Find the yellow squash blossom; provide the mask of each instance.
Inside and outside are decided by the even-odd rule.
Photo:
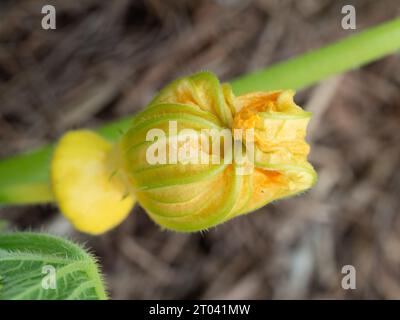
[[[95,133],[85,130],[69,132],[62,138],[56,148],[52,162],[51,172],[53,189],[61,210],[77,229],[88,233],[97,234],[104,232],[118,224],[129,214],[135,201],[139,202],[153,220],[163,228],[184,232],[204,230],[242,214],[248,213],[272,201],[305,191],[315,183],[317,174],[307,160],[309,147],[305,140],[306,128],[311,116],[293,102],[294,91],[257,92],[235,97],[229,85],[220,83],[212,73],[204,72],[176,80],[163,89],[144,110],[135,116],[129,129],[114,146]],[[158,129],[168,133],[171,122],[175,122],[178,130],[191,129],[198,132],[204,129],[243,131],[241,136],[231,135],[245,148],[250,142],[254,147],[254,156],[249,172],[241,175],[237,169],[243,164],[224,162],[225,153],[220,153],[221,161],[204,163],[171,163],[151,164],[146,157],[150,143],[146,138],[150,130]],[[245,135],[246,130],[253,130],[253,136]],[[173,149],[169,141],[165,152]]]

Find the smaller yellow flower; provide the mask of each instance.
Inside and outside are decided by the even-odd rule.
[[[53,191],[62,212],[78,230],[92,234],[100,234],[114,227],[124,220],[131,210],[134,203],[134,198],[127,190],[122,182],[110,157],[113,146],[107,141],[91,131],[80,130],[69,132],[62,137],[56,149],[52,160],[51,173]]]

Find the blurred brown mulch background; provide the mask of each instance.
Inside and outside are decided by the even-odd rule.
[[[400,87],[400,58],[393,55],[365,67],[325,81],[297,94],[297,102],[315,114],[310,127],[311,160],[319,172],[319,181],[316,187],[305,195],[272,204],[252,214],[234,220],[202,234],[180,234],[161,231],[138,206],[128,219],[116,229],[100,237],[91,237],[75,232],[52,205],[0,209],[0,218],[10,220],[11,228],[51,231],[86,243],[100,259],[112,298],[119,298],[357,298],[400,298]],[[85,126],[92,127],[142,109],[157,90],[173,78],[199,70],[210,69],[226,80],[354,33],[341,28],[341,7],[346,4],[354,4],[357,11],[357,31],[400,15],[399,0],[335,1],[331,0],[243,1],[239,0],[199,1],[164,0],[130,1],[126,0],[46,1],[0,1],[0,157],[36,147],[53,140],[66,130]],[[57,9],[57,30],[41,30],[41,6],[52,3]],[[342,265],[353,264],[357,272],[357,290],[341,289]]]

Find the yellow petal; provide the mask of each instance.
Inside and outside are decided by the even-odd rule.
[[[51,166],[51,175],[53,191],[63,214],[78,230],[92,234],[100,234],[119,224],[130,212],[134,203],[134,199],[131,194],[126,194],[127,190],[121,182],[116,168],[111,161],[110,156],[113,147],[109,142],[93,132],[85,130],[70,131],[62,137],[55,150]]]
[[[235,103],[236,113],[233,122],[233,129],[254,129],[253,141],[255,149],[254,161],[255,169],[253,173],[253,189],[251,198],[243,210],[236,212],[234,216],[252,211],[272,201],[294,195],[310,188],[315,184],[317,175],[312,166],[308,163],[307,158],[310,148],[305,139],[307,126],[312,114],[305,111],[293,102],[294,91],[289,90],[284,91],[256,92],[236,97]],[[248,137],[243,134],[242,141]]]

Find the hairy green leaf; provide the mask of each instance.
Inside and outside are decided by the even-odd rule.
[[[8,233],[0,234],[0,300],[23,300],[27,299],[32,300],[74,299],[87,300],[108,299],[95,259],[79,246],[71,242],[55,236],[36,233],[22,232],[20,233]]]

